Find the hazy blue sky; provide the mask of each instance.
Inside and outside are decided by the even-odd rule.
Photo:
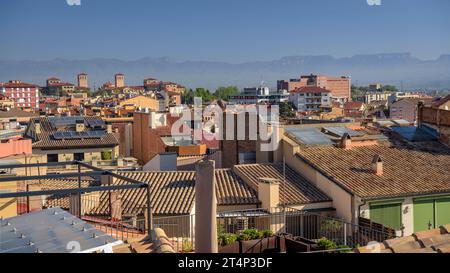
[[[1,0],[0,5],[2,12],[0,19],[0,59],[21,59],[42,60],[58,58],[83,59],[100,57],[130,60],[148,56],[153,57],[167,56],[179,60],[213,60],[235,62],[254,60],[270,60],[292,55],[332,55],[337,57],[376,53],[409,52],[422,59],[436,58],[441,54],[450,54],[450,0],[382,0],[382,6],[370,6],[363,0],[173,0],[81,0],[81,6],[68,6],[65,0]]]

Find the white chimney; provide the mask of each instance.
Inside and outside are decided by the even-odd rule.
[[[36,134],[40,134],[41,132],[41,127],[39,119],[37,121],[36,119],[34,126],[35,124],[35,132]]]
[[[270,210],[271,208],[278,207],[280,202],[279,188],[279,184],[280,184],[278,179],[268,178],[259,178],[258,183],[258,198],[261,202],[262,208]]]
[[[76,132],[82,132],[86,129],[85,128],[84,120],[77,120],[76,123]]]
[[[351,136],[347,133],[345,133],[342,137],[340,141],[340,144],[341,148],[348,149],[350,149],[352,145],[352,141]]]
[[[382,176],[383,174],[383,162],[380,156],[379,155],[375,155],[373,158],[372,163],[372,169],[374,173],[378,176]]]

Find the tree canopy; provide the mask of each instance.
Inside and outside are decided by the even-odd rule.
[[[226,87],[220,87],[215,91],[214,96],[214,97],[218,99],[227,100],[228,102],[228,97],[239,93],[239,89],[235,86],[230,86]]]

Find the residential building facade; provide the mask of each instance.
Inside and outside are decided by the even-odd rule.
[[[326,108],[328,109],[332,107],[331,91],[324,88],[307,86],[308,87],[303,87],[290,91],[289,100],[297,109],[298,112],[322,112]]]
[[[311,75],[300,76],[300,79],[291,79],[287,81],[283,80],[278,81],[277,86],[278,90],[286,90],[290,92],[294,90],[299,88],[308,86],[317,87],[323,88],[331,91],[331,96],[335,101],[344,102],[351,100],[351,81],[350,77],[343,76],[341,77],[332,77],[320,75],[315,75],[311,74]]]
[[[12,80],[7,83],[0,83],[0,90],[3,95],[8,98],[14,101],[14,107],[18,108],[39,109],[39,86],[33,84],[27,83],[17,80]]]
[[[240,94],[229,96],[228,100],[230,104],[277,104],[288,101],[289,94],[287,91],[283,90],[274,93],[270,91],[268,87],[255,87],[253,88],[244,88],[244,91]]]

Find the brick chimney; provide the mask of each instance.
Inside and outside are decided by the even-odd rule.
[[[344,149],[351,149],[352,145],[352,140],[349,134],[347,133],[345,133],[340,140],[340,147]]]
[[[279,184],[280,184],[278,179],[268,178],[259,178],[258,185],[258,199],[260,200],[262,204],[262,208],[270,210],[270,209],[278,206],[280,202],[279,189]]]
[[[372,163],[372,169],[374,173],[378,176],[382,176],[383,174],[383,162],[380,156],[379,155],[375,155],[373,158]]]
[[[195,253],[218,253],[217,230],[216,213],[217,205],[215,190],[215,162],[210,160],[208,161],[199,161],[196,165],[195,199]]]

